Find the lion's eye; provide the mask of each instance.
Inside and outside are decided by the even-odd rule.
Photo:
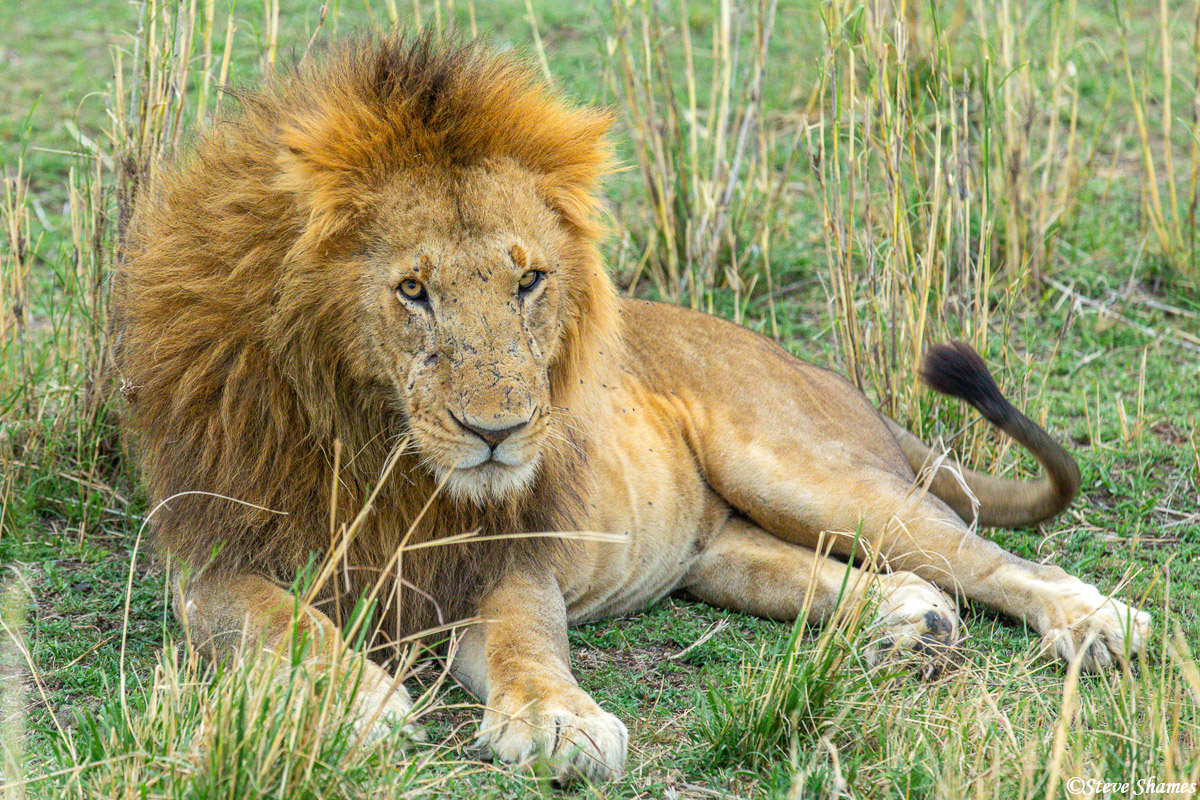
[[[519,288],[522,293],[527,293],[537,286],[543,278],[545,273],[539,270],[529,270],[522,275],[519,281]]]
[[[419,281],[410,278],[401,282],[397,288],[398,292],[408,299],[419,302],[427,300],[428,296],[424,286]]]

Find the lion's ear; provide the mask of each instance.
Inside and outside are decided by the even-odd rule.
[[[565,185],[549,180],[542,185],[542,192],[551,208],[556,212],[568,226],[577,230],[586,237],[594,240],[600,238],[604,228],[600,220],[600,203],[590,187],[575,185]]]

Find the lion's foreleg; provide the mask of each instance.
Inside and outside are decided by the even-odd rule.
[[[625,724],[600,708],[588,694],[579,688],[571,672],[567,638],[567,616],[562,590],[550,572],[531,568],[511,570],[484,600],[479,611],[483,621],[467,629],[454,655],[453,672],[485,703],[478,738],[480,748],[504,761],[523,764],[543,759],[562,781],[585,777],[593,781],[607,780],[623,772],[628,740]]]
[[[210,660],[219,661],[233,657],[250,658],[271,654],[287,663],[294,642],[304,646],[302,668],[306,670],[340,669],[348,685],[356,686],[352,714],[358,726],[370,726],[372,735],[379,735],[398,725],[410,736],[419,736],[419,732],[408,720],[413,705],[404,687],[383,669],[347,647],[337,626],[317,608],[299,602],[294,595],[259,576],[204,574],[182,576],[175,584],[174,611],[187,633],[190,644]]]

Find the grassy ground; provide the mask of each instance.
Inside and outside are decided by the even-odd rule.
[[[1007,388],[1069,443],[1083,470],[1082,496],[1070,512],[1034,531],[992,531],[989,536],[1021,556],[1054,563],[1139,603],[1156,615],[1156,636],[1142,669],[1084,678],[1031,660],[1031,634],[981,608],[966,607],[965,663],[932,681],[867,675],[851,651],[833,670],[796,673],[780,657],[788,629],[673,597],[641,615],[581,627],[570,634],[579,682],[631,727],[630,773],[620,784],[580,791],[598,797],[824,796],[885,797],[1076,797],[1068,777],[1200,781],[1200,673],[1193,658],[1200,642],[1199,284],[1190,232],[1195,7],[1172,8],[1164,28],[1154,7],[1088,1],[997,10],[967,3],[931,20],[925,8],[915,17],[912,52],[887,65],[912,83],[849,71],[844,53],[884,54],[879,26],[860,7],[795,1],[780,3],[767,57],[762,158],[750,174],[782,186],[768,233],[750,232],[749,244],[771,242],[766,261],[743,241],[740,273],[678,295],[771,334],[800,357],[852,371],[897,417],[927,433],[951,436],[966,419],[911,388],[911,356],[930,338],[963,334],[985,349]],[[444,690],[429,718],[432,744],[415,763],[384,747],[360,758],[337,741],[290,740],[293,751],[315,746],[329,769],[294,777],[274,749],[230,746],[226,761],[206,761],[192,741],[234,732],[213,698],[236,697],[243,711],[262,698],[230,676],[203,682],[207,706],[170,694],[203,678],[177,650],[161,572],[144,553],[141,500],[116,447],[107,406],[90,403],[97,323],[70,209],[71,181],[84,188],[92,151],[107,155],[113,49],[129,64],[140,4],[111,0],[83,4],[50,1],[0,6],[0,158],[11,195],[19,169],[28,180],[28,235],[5,237],[0,311],[6,318],[0,401],[0,548],[4,643],[0,650],[0,792],[6,797],[139,796],[139,784],[153,797],[360,796],[366,792],[503,796],[554,792],[545,782],[474,763],[467,750],[474,714],[461,690]],[[549,69],[560,86],[582,101],[623,106],[614,8],[538,1],[530,5]],[[611,263],[640,293],[671,295],[635,136],[619,127],[618,150],[628,169],[612,178]],[[952,170],[918,181],[939,149],[921,144],[942,118],[952,120],[957,96],[973,110],[953,132],[998,166],[974,192],[938,194]],[[497,44],[537,53],[525,3],[478,4],[475,24]],[[235,10],[234,82],[253,81],[268,36],[258,3]],[[803,696],[774,744],[753,745],[736,733],[761,710],[787,718],[765,680],[781,673]],[[321,17],[318,0],[281,3],[279,59],[304,49]],[[957,441],[974,461],[1000,471],[1029,469],[977,425]],[[387,4],[342,4],[321,23],[321,37],[388,22]],[[963,291],[959,271],[929,272],[928,252],[966,253],[992,283]],[[700,52],[720,15],[701,3],[684,14]],[[840,650],[842,637],[805,633],[799,648],[810,664]],[[666,5],[666,69],[683,75],[675,5]],[[887,276],[935,275],[930,302],[912,300],[916,281],[876,285],[874,266]],[[912,155],[913,173],[868,172],[872,156]],[[894,321],[922,303],[933,313],[924,327]],[[1162,93],[1164,33],[1174,59],[1170,92]],[[853,83],[880,127],[844,101]],[[1167,167],[1171,161],[1182,210],[1172,216]],[[244,784],[223,783],[221,767],[254,777]],[[227,7],[216,8],[218,64]],[[917,233],[910,256],[897,244],[906,229]],[[925,211],[944,208],[944,237]],[[440,8],[467,28],[469,10]],[[846,221],[857,249],[836,243]],[[877,337],[888,318],[899,344]],[[863,148],[835,158],[832,143]],[[902,215],[879,211],[899,196]],[[728,705],[705,698],[710,686]]]

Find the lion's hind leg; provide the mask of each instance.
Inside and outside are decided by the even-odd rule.
[[[776,436],[753,448],[718,459],[709,457],[706,478],[726,500],[786,542],[815,546],[823,531],[835,537],[832,551],[845,556],[855,547],[868,547],[889,569],[908,571],[956,595],[985,604],[1024,622],[1042,636],[1041,651],[1066,661],[1078,658],[1084,670],[1100,670],[1141,652],[1148,640],[1151,616],[1114,598],[1057,567],[1023,560],[975,533],[944,502],[922,490],[911,476],[869,463],[869,454],[840,453],[836,463],[813,452],[800,468],[795,454],[804,448],[784,436]]]
[[[865,632],[868,638],[867,659],[874,663],[892,654],[940,655],[958,642],[961,624],[953,601],[932,584],[908,572],[874,574],[822,555],[810,548],[786,543],[743,518],[735,517],[713,538],[680,586],[711,605],[790,622],[803,614],[808,623],[826,623],[845,613],[852,613],[865,603],[874,603]]]
[[[959,596],[988,605],[1030,625],[1042,638],[1040,652],[1067,661],[1079,659],[1082,670],[1101,670],[1141,652],[1149,639],[1150,615],[1105,594],[1096,587],[1054,566],[1024,560],[975,533],[944,502],[922,491],[909,480],[880,471],[864,470],[857,481],[830,487],[823,510],[821,528],[841,532],[841,548],[846,548],[853,538],[848,532],[858,530],[889,568],[910,571]]]

